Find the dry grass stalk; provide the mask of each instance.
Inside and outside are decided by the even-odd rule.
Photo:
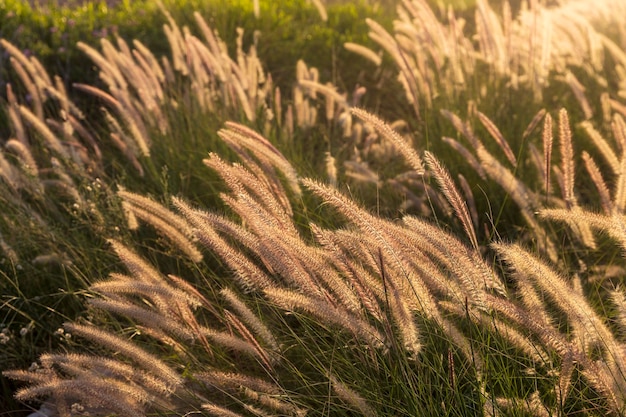
[[[533,132],[536,127],[541,121],[543,119],[547,112],[545,108],[543,108],[537,112],[529,124],[524,131],[522,135],[522,139],[527,137]]]
[[[128,146],[129,141],[122,139],[126,135],[120,135],[116,133],[110,133],[109,136],[113,143],[122,153],[129,161],[134,169],[136,170],[140,177],[144,177],[144,171],[143,167],[137,158],[131,147]]]
[[[85,126],[83,126],[77,118],[70,114],[68,117],[68,120],[72,128],[78,135],[80,137],[86,141],[92,149],[95,157],[96,162],[100,162],[102,159],[102,154],[100,149],[94,137]]]
[[[411,232],[418,234],[413,242],[422,242],[420,246],[422,251],[432,259],[444,266],[445,270],[452,274],[451,278],[459,283],[463,289],[462,293],[470,304],[482,310],[486,310],[485,298],[486,290],[493,290],[504,295],[505,291],[503,284],[494,272],[481,258],[475,251],[468,248],[456,239],[435,226],[415,217],[405,216],[403,221]]]
[[[148,283],[159,285],[164,281],[160,273],[143,259],[125,245],[118,241],[111,239],[108,242],[116,254],[132,274],[139,279]]]
[[[362,415],[366,417],[374,417],[378,415],[367,402],[359,394],[337,379],[334,375],[330,374],[329,378],[334,391],[342,400],[356,409]]]
[[[149,309],[141,308],[132,302],[112,300],[93,299],[88,302],[93,307],[108,311],[115,314],[135,320],[149,328],[162,330],[168,333],[187,340],[188,341],[195,339],[195,335],[191,330],[181,326],[179,322]]]
[[[34,178],[38,176],[39,172],[37,164],[28,146],[24,145],[24,143],[15,139],[9,139],[5,145],[6,150],[14,154],[18,159],[20,163],[20,166],[26,174]]]
[[[265,380],[240,373],[225,372],[216,370],[208,370],[195,374],[195,376],[206,385],[217,387],[221,389],[234,391],[239,389],[244,388],[260,393],[277,396],[281,394],[282,390],[280,386],[270,383]]]
[[[405,276],[410,275],[403,267],[402,261],[397,253],[385,237],[384,228],[378,227],[381,221],[363,210],[356,204],[352,201],[344,196],[336,190],[308,179],[305,179],[301,181],[307,188],[316,194],[329,204],[335,207],[339,212],[369,235],[376,240],[387,256],[388,254],[392,261],[393,267],[398,269]]]
[[[205,165],[215,170],[222,178],[234,194],[246,192],[257,198],[258,202],[271,214],[271,218],[282,228],[287,232],[291,234],[297,234],[291,219],[293,213],[292,208],[282,186],[274,180],[269,180],[264,176],[259,178],[258,173],[262,173],[261,169],[256,170],[257,176],[250,172],[245,168],[238,164],[228,164],[217,155],[211,152],[208,159],[203,160]]]
[[[116,83],[107,85],[110,87],[117,87],[126,90],[128,85],[122,74],[116,66],[94,48],[82,42],[77,42],[77,48],[87,55],[99,68],[101,72],[101,78],[105,81],[113,81]],[[109,41],[103,40],[103,48]]]
[[[190,239],[193,235],[190,225],[181,217],[168,210],[163,206],[148,198],[121,189],[118,194],[126,203],[125,209],[128,213],[132,213],[133,217],[129,217],[129,223],[136,217],[151,225],[164,236],[168,239],[194,262],[200,262],[202,259],[202,255],[194,245]]]
[[[22,66],[24,67],[29,74],[34,75],[38,73],[38,72],[33,62],[26,57],[26,55],[11,43],[4,38],[0,38],[0,44],[8,53],[11,56]]]
[[[474,227],[478,227],[479,222],[479,218],[475,200],[473,192],[469,183],[466,178],[462,174],[458,174],[458,178],[464,195],[464,199],[469,209],[471,217],[472,223]]]
[[[159,77],[163,80],[163,73],[153,56],[140,43],[136,44],[143,53],[136,50],[130,51],[129,47],[121,38],[117,38],[118,50],[107,40],[102,40],[102,49],[104,56],[93,50],[85,50],[101,69],[100,76],[107,83],[109,90],[124,107],[129,114],[129,119],[133,119],[140,133],[146,138],[146,131],[140,116],[157,125],[162,132],[167,131],[167,124],[161,112],[161,104],[163,100],[163,92]],[[137,95],[137,99],[131,101],[130,96]],[[106,61],[105,65],[100,61]]]
[[[133,46],[136,48],[133,51],[133,55],[137,60],[139,54],[142,58],[141,61],[146,63],[150,69],[148,72],[147,68],[143,68],[147,74],[155,77],[157,82],[153,82],[153,87],[159,87],[165,80],[165,76],[162,69],[159,64],[157,60],[149,49],[138,40],[133,40]],[[160,88],[155,91],[157,96],[162,99],[162,91]]]
[[[271,369],[271,365],[269,362],[269,356],[267,352],[258,345],[258,343],[252,343],[248,340],[243,339],[235,336],[230,332],[221,331],[205,326],[199,326],[197,330],[198,334],[201,335],[214,343],[213,349],[219,347],[237,352],[238,354],[242,353],[254,358],[256,358],[269,369]]]
[[[576,77],[570,70],[565,73],[565,80],[574,94],[576,98],[579,103],[584,115],[585,120],[590,120],[593,116],[593,111],[591,106],[585,94],[586,90],[584,87]]]
[[[169,240],[193,261],[199,263],[202,259],[202,254],[196,249],[191,241],[187,237],[165,220],[156,216],[149,211],[141,209],[128,203],[122,203],[128,222],[129,229],[136,230],[139,226],[137,219],[140,219],[149,224],[153,227]]]
[[[603,376],[613,375],[612,379],[619,380],[624,373],[626,364],[621,353],[624,346],[618,342],[603,320],[593,309],[583,295],[572,291],[569,285],[555,272],[537,259],[531,256],[516,245],[493,244],[493,246],[499,254],[515,271],[514,276],[521,280],[530,280],[548,294],[552,300],[569,319],[569,324],[572,328],[573,343],[578,351],[578,360],[588,367],[595,366],[599,362],[608,368]],[[603,353],[601,361],[592,362],[593,352],[597,346],[602,347]]]
[[[274,371],[273,364],[279,361],[274,354],[276,352],[268,352],[259,342],[251,330],[235,315],[228,310],[224,310],[224,316],[226,324],[229,328],[230,332],[233,333],[233,329],[237,331],[242,338],[254,351],[255,356],[258,357],[259,362],[268,370]]]
[[[418,238],[412,239],[404,236],[409,235],[408,231],[398,228],[390,223],[384,222],[367,215],[361,211],[357,214],[358,208],[349,209],[333,202],[335,198],[315,188],[325,200],[336,206],[340,212],[352,213],[349,218],[362,228],[371,241],[370,247],[360,259],[368,259],[367,253],[379,253],[379,260],[373,265],[373,269],[379,271],[389,294],[388,301],[391,307],[391,311],[399,325],[402,337],[407,344],[407,348],[415,353],[419,351],[419,341],[414,339],[418,332],[412,319],[408,318],[410,311],[417,311],[425,316],[433,319],[444,328],[450,331],[451,338],[461,346],[468,345],[452,327],[445,324],[432,297],[422,281],[432,282],[433,276],[437,276],[436,269],[430,269],[426,266],[430,262],[427,258],[423,261],[413,263],[405,259],[403,254],[405,250],[413,252],[418,247],[430,247],[422,241],[417,244]],[[389,263],[380,261],[382,253],[389,253],[394,262]],[[462,280],[474,274],[461,272],[462,268],[455,268]],[[479,301],[482,290],[478,289],[473,300],[478,305],[485,304]],[[449,291],[454,285],[443,284],[438,287],[445,293]],[[383,303],[386,298],[382,291],[378,289],[378,296]],[[470,261],[471,269],[479,271],[473,261]],[[304,184],[311,189],[313,184],[306,179]],[[449,259],[449,254],[440,256],[442,260]],[[488,277],[489,273],[480,272],[479,276]],[[366,216],[368,220],[360,220],[361,216]],[[465,281],[471,287],[475,287],[469,281]],[[438,236],[440,231],[433,227]],[[371,300],[366,303],[372,305]],[[463,299],[461,295],[459,302]],[[379,252],[382,247],[383,252]]]
[[[61,107],[60,113],[66,117],[61,116],[67,121],[71,114],[80,120],[86,119],[82,112],[68,97],[64,82],[62,78],[56,75],[54,76],[54,86],[47,84],[43,88],[45,92],[53,97],[60,103]]]
[[[178,230],[186,236],[191,236],[192,233],[190,225],[184,219],[172,212],[162,205],[147,197],[127,191],[122,186],[117,193],[122,199],[132,205],[142,209],[159,218],[165,221]]]
[[[347,100],[345,94],[341,94],[337,92],[334,86],[326,84],[326,85],[315,81],[304,79],[298,80],[299,87],[309,90],[313,92],[312,96],[314,97],[317,92],[323,94],[326,98],[327,102],[336,103],[341,110],[347,107]],[[334,114],[334,111],[332,111],[329,119],[332,119],[332,114]]]
[[[502,166],[484,147],[480,146],[476,151],[482,166],[488,176],[503,188],[520,209],[521,215],[531,228],[532,232],[536,235],[536,242],[541,248],[551,259],[556,259],[557,255],[554,243],[549,237],[544,229],[536,220],[534,213],[540,206],[539,202],[537,198],[520,179],[516,178],[511,171]]]
[[[459,303],[464,303],[467,298],[466,290],[456,274],[461,270],[454,270],[452,275],[447,269],[448,264],[440,261],[441,253],[435,248],[422,249],[418,251],[412,250],[413,245],[425,246],[426,243],[430,244],[427,238],[411,230],[404,233],[401,239],[397,239],[394,243],[400,247],[403,253],[412,255],[406,257],[406,261],[411,271],[423,284],[418,283],[412,274],[409,278],[411,283],[407,297],[417,303],[414,307],[419,313],[441,325],[444,321],[439,313],[437,301],[443,299],[452,299]],[[423,288],[418,299],[416,288],[420,288],[424,284],[429,292],[433,293],[433,297],[424,297],[428,294]],[[477,303],[475,297],[470,297],[472,304]]]
[[[574,194],[574,178],[575,168],[574,155],[572,143],[572,137],[568,115],[566,109],[561,109],[559,112],[559,136],[561,159],[561,167],[563,175],[563,187],[562,191],[564,200],[567,204],[569,209],[578,206],[576,197]]]
[[[420,332],[412,314],[411,301],[410,297],[405,297],[400,288],[396,285],[396,281],[400,281],[389,276],[386,272],[384,258],[380,248],[378,252],[379,262],[380,274],[385,290],[386,297],[385,301],[390,308],[392,316],[396,322],[403,344],[404,349],[406,350],[410,359],[417,360],[422,347]],[[424,288],[416,290],[420,295],[428,291]],[[418,294],[418,302],[425,298],[423,295],[420,299]]]
[[[227,237],[229,241],[236,242],[242,247],[255,251],[270,273],[275,273],[271,265],[264,260],[261,253],[257,252],[259,239],[254,233],[238,223],[223,216],[212,213],[199,210],[194,210],[190,212],[183,208],[181,209],[184,213],[188,213],[191,217],[195,217],[197,224],[203,224],[212,228],[223,236]]]
[[[244,387],[242,393],[245,397],[253,400],[261,405],[265,408],[278,413],[281,415],[285,415],[297,417],[303,417],[307,414],[307,410],[298,407],[288,402],[267,394],[257,392],[246,387]],[[259,410],[258,415],[262,415],[263,410]],[[270,416],[274,414],[266,414]]]
[[[39,89],[43,90],[45,86],[52,86],[52,80],[48,74],[46,70],[39,60],[38,60],[36,56],[30,56],[29,60],[33,67],[35,72],[31,73],[33,77],[37,83]]]
[[[593,182],[598,192],[602,209],[606,215],[610,215],[613,211],[613,203],[606,183],[599,168],[592,157],[585,151],[581,155],[590,178]]]
[[[174,303],[182,305],[188,305],[192,307],[197,307],[200,303],[196,295],[187,291],[173,288],[168,285],[142,282],[133,277],[113,272],[110,276],[111,280],[97,282],[90,286],[90,290],[99,293],[103,294],[112,299],[116,300],[123,296],[140,295],[147,299],[151,299],[156,304],[161,304],[160,299],[167,299]]]
[[[80,336],[90,340],[119,353],[126,357],[161,379],[167,385],[170,393],[182,384],[182,378],[171,368],[157,357],[146,352],[134,344],[126,340],[105,331],[94,326],[90,326],[68,323],[64,325],[66,331],[74,335]]]
[[[526,398],[522,399],[501,398],[497,398],[496,402],[499,408],[503,410],[519,410],[520,408],[525,411],[530,415],[537,417],[551,417],[555,412],[543,402],[538,391],[535,391]]]
[[[273,270],[279,274],[282,279],[310,293],[323,297],[326,292],[319,284],[315,273],[310,269],[305,257],[301,257],[291,244],[296,240],[289,239],[289,235],[285,236],[275,236],[276,224],[268,220],[272,217],[247,194],[240,194],[236,199],[229,196],[222,196],[222,200],[228,204],[231,208],[249,224],[255,234],[262,237],[255,246],[258,253],[272,265]]]
[[[27,136],[20,116],[19,109],[19,104],[12,89],[11,84],[7,84],[6,90],[8,105],[8,113],[11,124],[15,130],[15,135],[18,140],[26,146],[30,144]]]
[[[211,353],[211,348],[207,340],[205,333],[193,314],[193,310],[201,305],[211,312],[215,313],[214,309],[207,300],[188,284],[183,284],[180,279],[169,275],[169,280],[147,281],[136,270],[127,259],[125,263],[130,269],[135,271],[132,277],[113,273],[110,281],[95,284],[91,289],[105,295],[106,299],[97,299],[91,300],[91,304],[96,307],[102,309],[131,318],[143,324],[142,328],[147,330],[147,334],[179,350],[181,355],[187,356],[181,345],[175,339],[181,338],[190,341],[199,340],[207,353]],[[137,297],[146,303],[137,304]],[[134,262],[143,262],[137,256]],[[169,282],[176,284],[177,288],[171,286]],[[133,257],[132,253],[125,258]]]
[[[299,263],[311,278],[306,283],[312,282],[314,287],[310,289],[310,293],[318,295],[325,298],[334,305],[341,305],[350,311],[357,313],[361,311],[362,306],[357,296],[351,287],[344,280],[332,265],[333,259],[327,255],[324,251],[312,246],[307,245],[300,237],[285,235],[282,240],[277,241],[265,238],[270,242],[262,246],[273,246],[282,245],[287,252],[291,247],[294,263]],[[292,275],[282,277],[285,281],[289,282]],[[263,232],[258,236],[266,236]],[[280,270],[275,264],[273,268]]]
[[[11,164],[8,162],[3,153],[0,153],[0,176],[10,189],[14,193],[21,189],[23,185],[22,176],[20,172]]]
[[[15,58],[11,57],[10,60],[13,68],[18,75],[21,79],[29,94],[32,100],[33,111],[40,120],[44,118],[43,106],[41,97],[40,92],[38,87],[33,80],[19,62]]]
[[[273,285],[272,281],[266,273],[247,257],[221,237],[214,229],[211,223],[206,221],[206,217],[200,212],[194,210],[180,199],[174,199],[173,201],[176,206],[190,222],[195,228],[194,234],[200,242],[217,253],[235,273],[235,276],[244,290],[249,291],[262,289]],[[254,249],[256,245],[251,247]]]
[[[469,317],[473,321],[508,341],[512,347],[517,349],[537,364],[548,364],[550,356],[544,348],[529,336],[527,331],[523,328],[515,327],[498,317],[491,315],[481,314],[476,314],[472,311],[467,311],[463,305],[456,302],[448,301],[444,301],[440,303],[443,310],[451,312],[460,318]],[[476,358],[477,354],[475,352],[467,358],[481,361],[481,358]]]
[[[65,416],[71,416],[65,398],[73,398],[76,404],[84,404],[83,410],[89,412],[90,409],[95,412],[110,411],[122,415],[145,416],[144,408],[145,398],[142,391],[131,385],[117,381],[95,378],[86,377],[80,378],[55,380],[19,390],[16,395],[25,400],[50,395],[61,403],[57,404],[57,408],[61,413],[65,412]]]
[[[487,296],[490,308],[499,315],[511,322],[520,329],[524,329],[525,333],[533,337],[538,339],[548,352],[554,352],[563,357],[566,355],[573,355],[576,357],[581,357],[572,344],[567,341],[565,337],[552,326],[547,326],[542,322],[537,322],[529,315],[527,310],[515,304],[509,300],[506,300],[499,297]]]
[[[539,212],[539,216],[549,219],[564,222],[568,224],[573,221],[582,222],[589,227],[606,232],[609,236],[617,241],[626,252],[626,222],[621,214],[614,213],[609,216],[594,213],[582,210],[573,211],[564,209],[544,209]]]
[[[202,404],[202,409],[206,410],[209,414],[218,417],[245,417],[242,415],[234,412],[224,407],[213,404],[205,403],[207,404]]]
[[[346,252],[341,246],[340,239],[337,234],[328,230],[323,230],[314,224],[310,224],[311,229],[316,239],[322,246],[329,255],[329,260],[342,274],[353,288],[359,300],[359,303],[374,317],[379,321],[382,321],[382,311],[377,300],[377,295],[382,295],[383,291],[381,283],[375,279],[372,275],[359,265],[349,259]],[[355,308],[353,312],[359,312]]]
[[[421,74],[414,74],[413,69],[409,67],[408,61],[405,57],[402,48],[399,47],[395,39],[378,23],[371,19],[367,18],[366,22],[370,29],[369,35],[371,39],[380,44],[382,48],[390,54],[400,69],[400,81],[406,86],[405,90],[409,103],[413,105],[415,115],[419,118],[420,110],[420,91],[417,80],[422,79]],[[426,88],[422,83],[422,89]]]
[[[146,134],[143,132],[138,123],[141,123],[137,117],[133,118],[132,113],[129,108],[125,106],[121,101],[99,89],[91,86],[78,83],[74,83],[74,88],[92,95],[104,101],[108,106],[113,108],[129,130],[134,141],[132,146],[136,146],[139,150],[142,156],[150,156],[150,141]]]
[[[361,45],[350,42],[347,42],[342,46],[349,51],[360,55],[368,60],[372,62],[377,66],[380,66],[382,62],[381,56],[370,49]]]
[[[274,304],[285,310],[293,312],[300,310],[313,315],[320,319],[322,323],[332,324],[348,331],[358,338],[367,343],[370,347],[377,348],[382,348],[385,338],[381,333],[362,318],[358,317],[341,307],[334,307],[324,300],[316,297],[306,295],[289,290],[277,288],[265,288],[264,295]]]
[[[443,109],[439,111],[445,118],[449,120],[456,130],[468,140],[473,147],[479,147],[479,142],[474,133],[472,128],[469,123],[463,121],[459,116],[448,110]]]
[[[363,307],[361,299],[359,295],[350,283],[345,281],[345,277],[339,272],[342,268],[337,268],[335,258],[322,249],[305,245],[301,242],[298,243],[294,242],[294,246],[298,248],[299,255],[305,262],[309,262],[309,268],[318,281],[320,286],[322,286],[329,299],[337,300],[335,302],[345,307],[350,311],[358,314],[362,312]]]
[[[241,317],[262,340],[275,352],[279,351],[278,343],[268,327],[254,314],[244,302],[240,300],[236,294],[231,289],[225,288],[221,290],[221,294],[233,307],[237,311]]]
[[[55,364],[71,364],[76,367],[83,368],[86,370],[90,369],[99,374],[115,376],[121,379],[131,379],[138,383],[146,390],[155,394],[168,395],[170,390],[166,384],[146,371],[140,370],[130,365],[114,359],[97,356],[82,354],[69,353],[67,354],[45,354],[40,357],[40,361],[43,367],[47,368],[51,367]]]
[[[242,153],[243,148],[253,153],[256,158],[262,163],[263,170],[267,179],[271,179],[274,183],[278,182],[274,170],[276,168],[284,174],[291,190],[298,195],[301,193],[298,181],[298,176],[295,170],[291,165],[269,141],[259,134],[244,126],[233,122],[226,122],[227,129],[221,129],[217,134],[245,160],[250,161],[249,156]]]
[[[453,138],[443,136],[442,139],[443,142],[449,145],[462,156],[465,161],[478,173],[481,178],[485,179],[486,177],[485,172],[477,158],[464,146]]]
[[[113,273],[110,281],[98,284],[94,288],[99,290],[109,300],[94,300],[101,308],[127,315],[145,323],[145,328],[153,328],[156,332],[167,331],[194,341],[198,333],[199,325],[193,314],[193,309],[197,308],[201,303],[202,298],[198,299],[195,292],[186,287],[174,288],[167,282],[145,284],[137,281],[137,277],[131,277]],[[149,300],[151,309],[146,310],[144,305],[138,306],[135,296],[143,297],[145,300]],[[164,328],[158,324],[159,317],[164,317]],[[206,345],[206,341],[200,335],[200,341]]]
[[[623,116],[618,113],[613,115],[611,122],[611,129],[619,152],[622,153],[626,150],[626,123]]]
[[[617,309],[616,314],[616,320],[622,332],[626,329],[626,296],[623,289],[620,287],[610,292],[611,299],[613,303]]]
[[[559,374],[559,380],[554,390],[557,396],[557,403],[562,407],[572,391],[573,384],[572,383],[572,379],[575,368],[575,364],[574,360],[573,355],[570,354],[562,356],[561,361],[561,366]]]
[[[614,200],[613,200],[615,212],[617,214],[624,214],[626,210],[626,147],[622,148],[622,153],[620,161],[619,172],[616,182],[614,190]],[[626,132],[626,129],[623,131]]]
[[[19,107],[19,111],[23,119],[31,125],[42,137],[47,147],[58,155],[65,159],[70,159],[70,156],[64,146],[44,122],[34,114],[26,107],[21,105]]]
[[[407,141],[396,132],[386,123],[372,114],[358,108],[352,108],[351,112],[366,123],[370,123],[377,132],[384,138],[394,144],[395,146],[415,172],[421,175],[425,172],[423,164],[415,149],[408,144]]]
[[[616,415],[618,416],[623,414],[624,402],[623,373],[615,373],[611,370],[607,369],[601,361],[600,363],[588,361],[585,368],[581,369],[581,373],[594,389],[598,391],[607,404],[604,408],[603,412],[608,415]],[[622,380],[622,384],[615,384],[618,378]]]
[[[185,44],[184,38],[180,29],[171,15],[164,7],[162,4],[159,4],[160,9],[167,19],[169,24],[163,24],[163,30],[171,49],[172,55],[173,68],[184,76],[189,75],[189,66],[188,66],[184,56]]]
[[[310,0],[313,4],[317,10],[319,14],[322,21],[326,22],[328,19],[328,17],[326,9],[322,0]]]
[[[541,289],[534,286],[532,282],[528,280],[521,279],[516,281],[518,286],[516,293],[517,293],[519,299],[528,311],[533,311],[536,315],[536,320],[543,325],[550,328],[556,328],[555,320],[549,311],[549,307],[545,304],[545,298]]]
[[[609,144],[593,126],[589,121],[583,121],[581,125],[593,142],[596,147],[600,152],[604,158],[615,175],[618,175],[620,170],[620,161],[615,153]]]
[[[435,157],[431,152],[425,152],[425,158],[428,165],[446,198],[453,208],[457,217],[460,221],[466,234],[475,250],[478,250],[478,243],[473,224],[466,202],[459,193],[448,172]]]
[[[517,166],[517,160],[507,141],[502,134],[495,124],[484,114],[480,112],[476,112],[479,120],[504,152],[506,157],[513,166]]]
[[[545,186],[546,196],[551,195],[550,183],[550,179],[552,160],[553,134],[552,118],[549,113],[545,115],[542,138],[543,142],[543,156],[544,154],[543,163],[543,171],[545,182]]]

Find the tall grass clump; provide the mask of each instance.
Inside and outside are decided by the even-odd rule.
[[[0,154],[1,200],[0,243],[5,259],[0,283],[11,295],[2,304],[3,383],[12,390],[15,400],[48,416],[246,415],[475,415],[480,416],[623,415],[626,411],[626,298],[624,279],[626,187],[625,32],[614,26],[625,6],[617,0],[590,3],[574,0],[551,6],[532,1],[495,10],[483,0],[458,15],[452,6],[434,9],[424,0],[399,1],[396,21],[386,27],[368,17],[369,43],[346,41],[345,51],[357,55],[390,91],[403,91],[399,106],[370,104],[387,101],[386,90],[365,77],[346,86],[304,57],[292,63],[293,82],[288,91],[276,85],[261,53],[264,36],[239,27],[229,45],[199,11],[193,14],[194,26],[180,25],[167,5],[159,4],[168,54],[156,55],[141,39],[104,38],[97,47],[80,41],[76,46],[98,69],[98,83],[73,82],[72,93],[85,96],[100,115],[92,117],[74,101],[64,83],[6,39],[0,40],[18,82],[7,84],[5,110],[11,131]],[[315,2],[321,22],[333,22],[333,6]],[[261,22],[270,6],[262,3],[248,12]],[[45,274],[66,279],[46,284]]]

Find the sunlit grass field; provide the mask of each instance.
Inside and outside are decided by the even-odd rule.
[[[626,4],[620,0],[504,1],[193,0],[68,2],[0,0],[0,416],[194,416],[508,416],[623,415],[626,411],[626,293],[624,289],[626,232]]]

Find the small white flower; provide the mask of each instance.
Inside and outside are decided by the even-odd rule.
[[[25,336],[34,328],[34,324],[35,323],[31,322],[26,326],[21,328],[20,331],[20,336],[24,337]]]

